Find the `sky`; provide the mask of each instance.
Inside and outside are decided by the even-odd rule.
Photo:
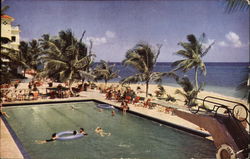
[[[174,53],[183,48],[177,44],[180,42],[186,42],[186,36],[193,33],[198,39],[203,32],[207,37],[204,43],[204,48],[215,41],[215,43],[209,52],[203,59],[206,62],[249,62],[249,11],[238,11],[231,13],[225,13],[226,4],[224,0],[128,0],[107,0],[103,1],[69,0],[5,0],[2,4],[11,6],[6,13],[15,18],[14,25],[20,25],[21,33],[20,32],[21,40],[28,41],[41,38],[41,35],[48,34],[55,36],[62,30],[71,29],[78,40],[85,29],[84,43],[89,44],[90,39],[94,42],[93,46],[93,50],[97,57],[95,61],[105,60],[111,62],[121,62],[125,57],[126,51],[133,48],[139,42],[144,42],[150,44],[152,48],[157,49],[157,44],[162,44],[161,52],[157,62],[173,62],[182,58]]]

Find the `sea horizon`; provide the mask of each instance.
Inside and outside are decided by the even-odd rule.
[[[205,91],[217,93],[227,96],[239,98],[243,98],[244,96],[244,91],[238,89],[239,85],[244,81],[248,74],[248,69],[249,63],[247,62],[206,62],[207,73],[206,77],[199,73],[199,82],[201,83],[205,82],[205,85],[203,89]],[[115,64],[114,70],[119,70],[119,74],[120,78],[118,78],[110,80],[110,82],[118,82],[122,79],[137,73],[136,70],[128,66],[123,66],[121,62],[108,62],[111,64]],[[168,72],[172,70],[171,63],[173,62],[157,62],[154,71],[161,72]],[[174,79],[168,78],[164,78],[161,83],[163,85],[167,85],[171,86],[180,87],[176,82]],[[178,71],[177,74],[181,77],[185,76],[189,77],[192,82],[193,82],[194,74],[194,70],[191,70],[185,73]],[[153,84],[157,84],[158,83],[152,82],[149,83]],[[95,65],[99,63],[100,62],[96,62]]]

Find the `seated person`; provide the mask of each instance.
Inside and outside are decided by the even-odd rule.
[[[35,92],[39,92],[38,88],[37,87],[35,83],[33,86],[33,87],[32,91]]]

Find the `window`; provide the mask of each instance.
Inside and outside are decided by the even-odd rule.
[[[11,39],[14,43],[16,41],[16,37],[14,36],[12,36]]]
[[[3,20],[3,24],[6,25],[9,23],[5,21],[4,22]]]

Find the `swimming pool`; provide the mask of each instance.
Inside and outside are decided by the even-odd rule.
[[[111,116],[111,110],[99,111],[95,102],[82,102],[78,103],[50,104],[26,106],[6,107],[5,110],[11,118],[7,118],[8,123],[14,131],[24,148],[32,159],[66,159],[70,158],[93,159],[118,159],[122,158],[145,159],[164,159],[169,158],[173,159],[200,158],[214,158],[216,150],[212,142],[196,136],[190,135],[186,133],[163,125],[128,113],[124,115],[118,110],[116,110],[116,116]],[[52,133],[68,130],[79,130],[80,127],[83,127],[89,135],[80,139],[64,141],[57,141],[43,144],[39,144],[35,141],[49,139]],[[103,128],[105,132],[110,132],[112,135],[102,137],[94,132],[95,128],[99,126]]]

